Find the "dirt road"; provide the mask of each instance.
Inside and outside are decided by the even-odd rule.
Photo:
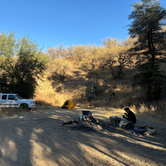
[[[65,165],[72,166],[108,165],[131,166],[143,166],[147,165],[158,166],[166,165],[166,123],[157,121],[153,119],[136,115],[138,120],[138,125],[147,125],[155,128],[157,133],[153,136],[146,136],[138,137],[123,129],[116,128],[112,128],[103,131],[77,128],[74,126],[61,126],[60,123],[70,120],[77,120],[83,109],[79,108],[75,110],[62,109],[58,107],[55,107],[49,110],[41,110],[9,116],[0,116],[0,166],[67,166]],[[115,116],[113,115],[121,116],[124,110],[112,109],[108,111],[100,109],[90,109],[95,118],[109,122],[109,116]]]

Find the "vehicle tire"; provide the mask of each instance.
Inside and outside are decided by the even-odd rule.
[[[28,111],[28,105],[26,104],[21,104],[20,106],[21,110],[26,111]]]

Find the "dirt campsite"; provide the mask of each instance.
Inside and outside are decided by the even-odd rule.
[[[117,109],[113,108],[102,110],[104,109],[85,109],[77,106],[76,109],[63,109],[59,107],[50,107],[48,110],[38,109],[35,111],[21,113],[10,115],[1,115],[0,118],[0,166],[19,166],[24,165],[31,166],[62,166],[66,165],[70,166],[74,166],[78,165],[83,166],[87,165],[88,166],[94,165],[99,166],[107,165],[124,166],[140,166],[144,165],[149,166],[162,166],[166,165],[166,144],[165,140],[166,130],[166,124],[163,122],[146,115],[136,114],[137,118],[137,124],[150,126],[154,127],[156,131],[156,135],[140,136],[136,136],[127,130],[120,128],[116,128],[109,126],[106,128],[99,128],[81,127],[77,124],[65,125],[66,126],[60,125],[64,122],[72,120],[78,120],[80,115],[83,110],[88,110],[92,112],[93,117],[102,121],[109,125],[109,116],[120,116],[124,113],[124,109]]]

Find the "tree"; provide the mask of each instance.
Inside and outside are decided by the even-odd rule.
[[[51,76],[49,76],[49,79],[53,80],[58,79],[62,81],[63,83],[64,81],[67,76],[68,72],[70,68],[70,63],[69,65],[68,58],[69,56],[67,51],[63,46],[63,50],[62,47],[59,49],[56,47],[54,48],[49,48],[47,51],[47,55],[49,58],[50,63],[49,64],[49,74],[50,72]],[[65,55],[67,56],[64,56]]]
[[[42,73],[46,68],[46,65],[47,61],[46,57],[42,51],[38,49],[38,45],[29,40],[27,37],[24,37],[20,40],[16,41],[15,36],[14,38],[14,33],[11,32],[9,35],[2,33],[0,36],[0,56],[1,60],[0,65],[1,72],[0,83],[2,90],[3,91],[11,91],[19,94],[20,96],[29,98],[32,97],[36,87],[37,83],[36,79],[39,78]]]
[[[106,48],[109,48],[116,47],[121,45],[121,42],[118,41],[118,38],[114,38],[108,37],[108,38],[103,40],[102,42]]]
[[[67,77],[68,73],[69,73],[70,69],[71,68],[70,63],[67,59],[68,58],[57,58],[53,60],[50,63],[49,69],[51,77],[50,75],[49,78],[51,80],[59,80],[63,82],[64,82]]]
[[[103,54],[104,56],[100,58],[100,67],[103,68],[106,66],[108,66],[111,70],[112,74],[115,78],[119,78],[122,73],[123,69],[131,63],[131,60],[127,51],[128,50],[130,46],[126,46],[128,45],[124,43],[126,42],[119,42],[118,39],[110,38],[106,38],[108,39],[103,40],[103,43],[105,47],[103,49]]]
[[[88,45],[87,47],[86,45],[86,52],[85,52],[83,57],[82,58],[81,62],[80,63],[81,68],[85,71],[90,73],[91,72],[96,68],[97,64],[98,48],[95,46]]]
[[[59,48],[57,47],[52,48],[48,48],[47,53],[50,59],[52,59],[52,60],[56,58],[61,58],[68,57],[68,51],[64,46],[63,44],[59,44]]]
[[[119,47],[116,52],[116,53],[113,58],[107,59],[107,64],[111,70],[112,74],[115,78],[119,78],[122,73],[122,71],[126,66],[130,66],[128,65],[132,63],[132,62],[129,55],[127,51],[128,49],[128,47],[126,46],[119,46]]]
[[[75,60],[80,62],[81,60],[82,62],[83,57],[84,57],[87,50],[86,51],[86,46],[80,45],[76,46],[75,45],[73,53],[73,57]]]
[[[161,91],[162,85],[164,85],[165,75],[164,77],[163,71],[160,70],[159,64],[164,58],[165,60],[165,44],[164,33],[161,28],[165,25],[166,11],[165,9],[161,7],[159,1],[155,0],[142,0],[141,3],[134,3],[134,5],[132,5],[133,10],[131,14],[129,15],[129,19],[133,21],[132,22],[129,26],[129,33],[133,39],[134,38],[136,37],[139,39],[135,42],[135,46],[130,50],[132,52],[131,55],[136,55],[137,59],[137,63],[139,71],[139,73],[134,76],[134,81],[133,85],[138,86],[138,85],[142,86],[145,90],[147,97],[149,100],[154,99],[158,99]]]

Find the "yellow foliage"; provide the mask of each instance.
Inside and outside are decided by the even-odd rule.
[[[81,45],[68,47],[66,48],[62,45],[59,47],[49,48],[46,53],[50,61],[49,66],[42,79],[42,81],[38,79],[38,85],[36,89],[34,99],[54,106],[57,105],[62,105],[62,102],[68,99],[72,99],[75,104],[78,98],[81,99],[86,96],[86,90],[83,91],[79,89],[78,85],[79,83],[75,82],[75,89],[70,87],[73,83],[67,81],[72,81],[76,80],[76,81],[82,78],[80,86],[87,87],[82,83],[88,81],[87,72],[82,71],[83,67],[87,71],[91,71],[95,69],[96,73],[95,75],[100,81],[100,75],[97,73],[99,72],[101,67],[111,60],[118,63],[118,56],[122,56],[125,51],[130,47],[128,46],[121,46],[117,40],[118,39],[111,39],[107,38],[104,46],[95,46],[89,45],[85,46]],[[66,82],[57,82],[57,76],[64,79],[64,77]],[[106,77],[110,79],[110,75],[107,74]],[[69,80],[66,78],[70,78]]]

